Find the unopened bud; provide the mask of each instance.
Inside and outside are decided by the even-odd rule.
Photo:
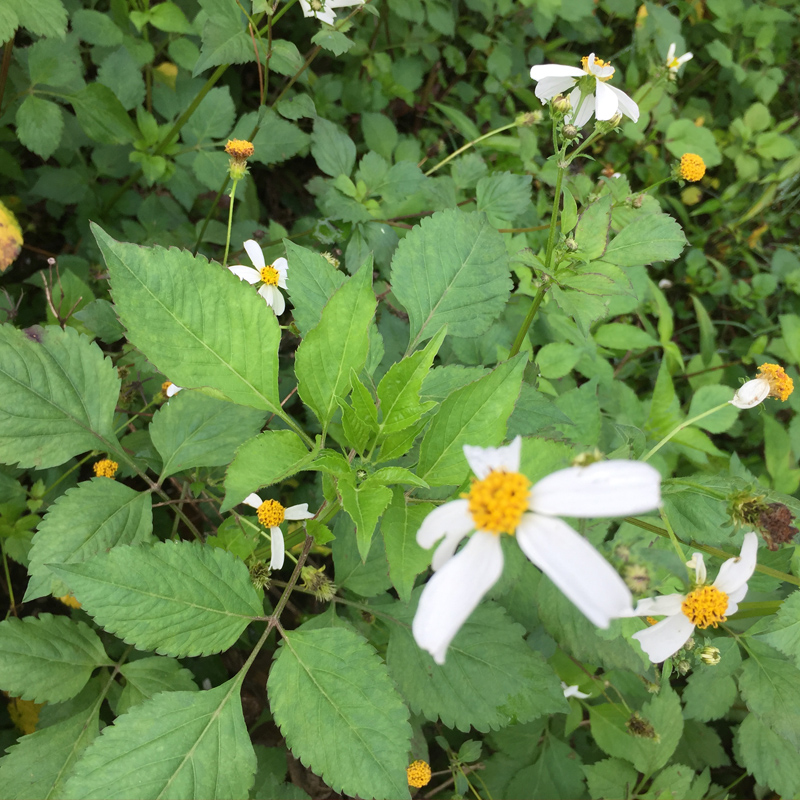
[[[623,580],[630,590],[635,594],[642,594],[648,589],[650,577],[649,572],[645,566],[637,564],[631,564],[626,566],[623,575]]]
[[[690,637],[686,642],[682,648],[688,652],[693,650],[696,646],[696,643],[693,637]]]
[[[521,113],[515,118],[515,125],[522,127],[529,127],[541,121],[543,117],[541,110],[535,110],[537,111]]]
[[[632,206],[637,209],[642,207],[643,203],[643,197],[640,195],[635,196],[632,201]]]
[[[551,99],[551,101],[553,110],[559,113],[564,114],[571,109],[571,102],[569,97],[560,94]]]
[[[576,241],[573,237],[568,237],[565,241],[565,246],[568,250],[573,252],[578,249],[578,245]]]
[[[676,671],[682,676],[687,674],[691,669],[691,663],[684,659],[679,661],[676,665]]]
[[[699,655],[700,659],[704,664],[712,666],[719,664],[721,659],[720,650],[714,646],[708,645],[699,650]]]
[[[609,120],[609,125],[615,128],[621,123],[622,119],[622,114],[618,112]]]
[[[326,602],[330,602],[335,595],[336,591],[336,586],[324,573],[325,567],[316,568],[309,566],[304,566],[301,570],[301,578],[303,582],[303,587],[308,591],[312,592],[319,601]]]
[[[578,130],[576,126],[570,124],[563,126],[562,134],[565,139],[570,140],[575,139],[578,135]]]

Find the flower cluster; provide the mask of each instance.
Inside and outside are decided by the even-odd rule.
[[[706,166],[704,161],[699,155],[691,153],[685,153],[681,158],[678,170],[680,177],[689,182],[696,182],[701,180],[705,174],[706,170]]]
[[[118,463],[109,459],[102,459],[93,465],[93,471],[97,477],[105,477],[113,479],[119,467]]]
[[[416,760],[407,767],[407,777],[408,785],[414,788],[421,788],[427,785],[430,781],[432,774],[431,769],[428,763],[422,760]]]

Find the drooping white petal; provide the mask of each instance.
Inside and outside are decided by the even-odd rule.
[[[173,383],[172,382],[167,389],[165,393],[168,398],[172,397],[179,392],[182,391],[183,387],[178,386]]]
[[[745,584],[737,590],[728,594],[728,604],[726,608],[725,615],[730,616],[736,613],[738,609],[738,604],[743,600],[747,593],[748,589],[747,583]]]
[[[255,240],[251,239],[244,241],[243,245],[253,265],[259,270],[265,266],[265,261],[262,249]]]
[[[611,619],[630,615],[632,608],[632,594],[618,574],[590,543],[560,519],[528,513],[524,515],[517,529],[516,537],[523,552],[568,598],[592,623],[601,628],[607,628]]]
[[[288,271],[288,263],[285,257],[280,257],[272,263],[273,268],[277,270],[279,276],[278,285],[282,288],[286,288],[286,279]]]
[[[617,112],[619,103],[618,102],[617,96],[610,86],[602,82],[598,81],[596,87],[596,109],[595,111],[597,120],[610,120]]]
[[[668,617],[655,625],[634,633],[632,638],[638,640],[642,648],[654,664],[662,662],[675,653],[683,646],[694,630],[694,625],[683,613]]]
[[[227,268],[231,272],[241,280],[243,280],[252,285],[260,281],[261,279],[260,272],[254,268],[242,265],[233,265]]]
[[[543,104],[548,100],[569,89],[574,85],[575,81],[574,77],[548,77],[540,80],[535,89],[535,96],[541,100]]]
[[[628,117],[634,122],[638,121],[640,113],[638,105],[626,93],[615,87],[610,85],[605,85],[616,96],[619,112]]]
[[[638,616],[670,616],[676,614],[681,613],[681,605],[685,599],[685,595],[677,593],[650,598],[644,598],[639,600],[634,611],[633,615]]]
[[[279,289],[275,286],[264,284],[257,292],[263,297],[266,302],[273,310],[276,316],[280,316],[285,309],[285,300]]]
[[[466,459],[474,474],[481,480],[485,479],[491,471],[519,472],[521,455],[521,437],[517,436],[509,445],[495,448],[485,448],[467,445],[463,445],[463,451]]]
[[[553,64],[546,64],[544,65],[536,65],[531,68],[530,72],[530,76],[533,80],[540,81],[547,78],[580,77],[585,74],[582,69],[565,65]]]
[[[250,493],[242,502],[245,504],[254,508],[258,508],[263,502],[261,498],[255,493]]]
[[[282,568],[285,558],[284,536],[281,530],[277,525],[270,528],[271,542],[271,546],[270,569],[276,570]]]
[[[425,549],[429,549],[441,538],[448,535],[458,535],[458,541],[474,529],[474,524],[471,516],[468,511],[468,499],[458,499],[444,504],[436,508],[425,517],[416,535],[416,539],[419,546]]]
[[[576,89],[569,95],[573,109],[579,109],[572,119],[572,124],[578,128],[582,128],[587,123],[594,113],[595,109],[595,97],[591,94],[583,96],[581,101],[581,91]],[[577,93],[577,97],[573,96]]]
[[[308,503],[304,503],[285,508],[284,517],[287,520],[295,520],[310,519],[314,517],[314,515],[308,511]]]
[[[571,467],[551,474],[538,482],[532,487],[530,495],[530,508],[540,514],[585,518],[623,516],[645,512],[657,508],[660,503],[660,473],[650,465],[642,462],[623,460],[602,461],[583,467]]]
[[[717,588],[730,596],[735,592],[743,587],[752,576],[757,562],[758,536],[753,531],[744,535],[744,540],[739,557],[726,560],[722,565],[716,579],[712,584]]]
[[[435,573],[423,590],[412,625],[412,632],[418,645],[429,652],[438,664],[444,664],[447,649],[450,643],[482,598],[500,577],[503,567],[502,549],[498,536],[477,532],[460,552]]]
[[[760,378],[756,378],[745,383],[738,389],[730,403],[739,408],[744,409],[752,408],[758,405],[768,397],[770,392],[770,386],[767,380]]]
[[[678,58],[678,67],[689,61],[693,58],[693,53],[688,52]]]
[[[589,698],[591,694],[580,691],[578,685],[568,685],[562,680],[561,685],[565,699],[566,698],[574,697],[584,699]]]
[[[707,572],[702,553],[695,552],[690,560],[686,562],[687,567],[694,570],[696,583],[701,584],[705,584],[707,579]]]

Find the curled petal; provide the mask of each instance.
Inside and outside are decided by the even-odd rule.
[[[696,583],[701,584],[706,584],[707,572],[702,554],[698,552],[695,552],[690,560],[686,562],[686,566],[694,570]]]
[[[562,680],[561,685],[565,699],[566,698],[574,697],[584,699],[589,698],[592,694],[581,692],[579,689],[578,685],[568,685]]]
[[[503,565],[502,549],[498,536],[477,532],[460,552],[435,573],[423,590],[412,625],[412,631],[417,644],[432,655],[437,664],[443,664],[449,644],[485,594],[501,576]]]
[[[560,519],[525,513],[516,533],[518,543],[525,554],[568,598],[592,623],[601,628],[608,628],[611,619],[632,615],[632,595],[619,575],[588,541]]]
[[[537,84],[535,91],[535,96],[541,100],[543,104],[551,98],[571,88],[575,84],[575,79],[571,77],[548,77],[540,80]]]
[[[297,520],[310,519],[314,517],[314,515],[308,511],[308,503],[304,503],[285,508],[284,515],[285,519],[290,520]]]
[[[459,499],[443,504],[435,509],[425,517],[416,535],[416,539],[419,546],[425,549],[429,549],[442,537],[450,535],[458,535],[458,541],[474,529],[474,524],[468,510],[468,501],[464,499]]]
[[[723,563],[713,585],[730,596],[746,586],[748,580],[752,577],[757,561],[758,537],[755,532],[749,532],[745,535],[739,558],[730,558]]]
[[[764,379],[758,378],[749,381],[742,385],[736,392],[732,400],[729,402],[738,408],[745,409],[753,408],[765,400],[770,395],[770,384]]]
[[[613,460],[605,462],[598,462],[585,467],[573,467],[555,472],[535,484],[531,490],[531,509],[541,514],[585,518],[626,516],[656,509],[660,503],[660,473],[653,467],[642,462],[622,460]]]
[[[258,508],[263,502],[261,498],[255,493],[250,493],[242,502],[247,505],[254,508]]]
[[[167,389],[165,393],[168,398],[169,398],[181,391],[183,387],[177,386],[173,382]]]
[[[596,118],[599,120],[610,120],[617,112],[619,104],[617,97],[611,87],[604,83],[598,81],[596,88]]]
[[[565,65],[550,64],[544,65],[536,65],[531,68],[530,73],[530,77],[534,80],[538,81],[549,78],[580,77],[585,74],[582,69]]]
[[[638,640],[642,648],[654,664],[662,662],[675,653],[683,646],[694,630],[694,624],[685,616],[681,613],[669,617],[656,624],[634,634],[632,638]]]
[[[252,285],[260,281],[261,279],[260,272],[254,268],[241,265],[233,265],[227,268],[231,272],[241,280],[243,280]]]
[[[253,265],[259,270],[265,266],[265,261],[262,249],[255,240],[251,239],[244,241],[243,245]]]
[[[285,549],[283,533],[279,527],[275,526],[270,528],[271,542],[271,546],[270,569],[275,570],[282,568],[285,558]]]
[[[686,595],[675,593],[651,598],[644,598],[639,600],[633,613],[636,616],[670,616],[681,613],[681,607]]]
[[[517,436],[509,445],[495,448],[485,448],[474,446],[464,445],[463,449],[465,457],[474,474],[481,480],[485,479],[491,471],[518,472],[520,467],[521,449],[521,437]]]
[[[739,603],[743,600],[747,593],[748,589],[747,583],[739,589],[728,594],[728,604],[726,608],[725,615],[729,617],[737,612]]]
[[[683,55],[677,59],[678,63],[678,67],[689,61],[693,58],[693,53],[688,52]]]
[[[591,74],[599,78],[607,78],[613,76],[615,68],[609,65],[601,67],[596,63],[595,53],[591,53],[587,60],[587,68]]]
[[[607,85],[606,88],[610,89],[617,99],[618,109],[622,114],[628,117],[634,122],[638,121],[640,113],[638,105],[624,92],[613,86]]]

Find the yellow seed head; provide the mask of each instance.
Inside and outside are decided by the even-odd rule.
[[[427,785],[430,781],[432,773],[429,764],[421,760],[416,760],[407,767],[407,775],[408,785],[415,788],[421,788]]]
[[[93,464],[93,469],[96,476],[101,477],[105,477],[113,479],[119,467],[118,463],[109,459],[103,459]]]
[[[257,508],[257,516],[260,523],[265,527],[270,528],[278,525],[284,521],[284,516],[285,508],[278,502],[274,500],[266,500]]]
[[[712,585],[702,586],[688,594],[681,607],[683,613],[693,624],[702,629],[712,626],[716,628],[718,623],[727,621],[725,614],[728,604],[728,595]]]
[[[769,397],[779,399],[784,402],[790,396],[793,391],[793,381],[779,365],[766,363],[759,366],[758,377],[767,380],[770,386],[770,392]]]
[[[270,265],[263,267],[260,271],[260,277],[262,282],[267,285],[276,286],[278,285],[279,278],[279,274],[277,269]]]
[[[706,166],[703,160],[699,155],[691,153],[685,153],[681,158],[680,162],[679,173],[684,180],[691,182],[696,182],[702,179],[706,171]]]
[[[250,141],[234,139],[228,141],[224,149],[227,154],[237,161],[247,161],[245,160],[254,154],[254,146]]]
[[[504,532],[513,535],[523,515],[528,509],[528,499],[531,483],[525,476],[519,473],[492,470],[484,480],[473,479],[471,489],[466,496],[469,500],[468,508],[477,529],[493,533],[497,535]]]

